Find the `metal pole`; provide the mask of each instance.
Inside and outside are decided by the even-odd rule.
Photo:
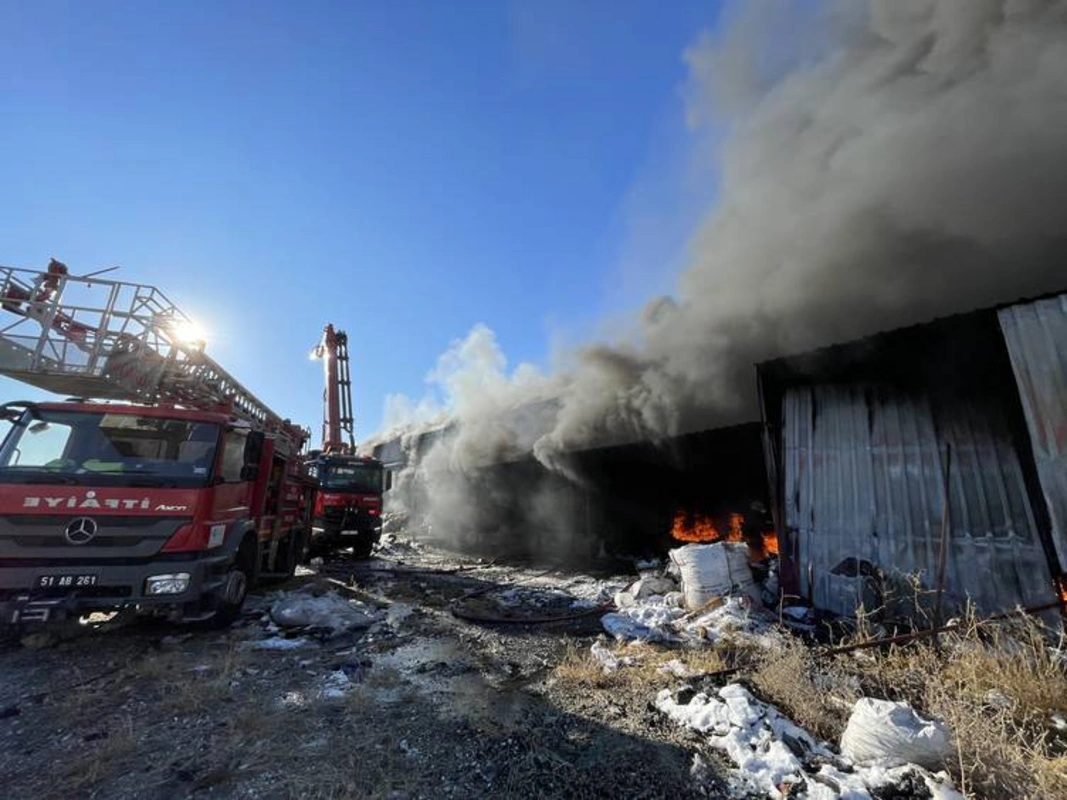
[[[941,533],[937,569],[935,602],[933,624],[933,629],[937,630],[941,625],[942,603],[943,599],[945,574],[951,525],[950,496],[951,444],[946,443],[945,455],[943,465],[943,511],[941,525]],[[934,638],[935,648],[940,649],[939,637],[935,633]]]

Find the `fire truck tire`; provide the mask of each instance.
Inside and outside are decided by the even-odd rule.
[[[227,571],[222,595],[219,599],[215,615],[210,620],[212,627],[221,628],[227,627],[240,618],[245,600],[249,591],[256,582],[257,574],[257,544],[253,535],[246,535],[232,563]]]
[[[287,546],[285,572],[287,577],[291,577],[295,575],[297,565],[307,562],[308,538],[306,533],[302,531],[294,531],[291,536]]]
[[[374,543],[373,538],[369,535],[362,535],[357,538],[352,547],[353,556],[358,559],[367,559],[371,554]]]

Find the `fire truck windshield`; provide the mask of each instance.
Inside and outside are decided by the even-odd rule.
[[[218,425],[188,420],[178,420],[124,413],[36,410],[26,413],[12,428],[0,449],[0,482],[63,481],[82,484],[122,485],[130,482],[132,476],[138,476],[136,485],[173,485],[192,486],[205,484],[211,475],[219,432]]]
[[[325,490],[377,493],[382,491],[382,466],[375,464],[360,464],[325,464],[319,468],[319,479],[320,487]]]

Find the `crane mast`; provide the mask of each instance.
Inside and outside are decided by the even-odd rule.
[[[355,452],[355,448],[347,333],[337,330],[329,323],[324,329],[323,336],[312,354],[323,362],[324,376],[324,403],[322,440],[322,450],[326,453],[351,454]]]

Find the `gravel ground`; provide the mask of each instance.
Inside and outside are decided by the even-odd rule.
[[[714,756],[704,752],[698,740],[649,707],[653,691],[641,685],[562,680],[559,666],[586,652],[600,631],[596,604],[633,576],[589,576],[540,566],[516,567],[472,561],[400,537],[389,542],[374,559],[358,562],[338,554],[288,583],[251,598],[246,618],[227,632],[211,632],[120,619],[28,639],[0,650],[0,796],[13,798],[340,797],[725,797]],[[276,631],[267,612],[276,590],[319,594],[332,591],[357,602],[376,619],[370,627],[333,636],[319,628]],[[534,625],[514,624],[515,618],[573,617]],[[692,770],[697,753],[711,765]],[[263,641],[285,649],[257,649]]]

